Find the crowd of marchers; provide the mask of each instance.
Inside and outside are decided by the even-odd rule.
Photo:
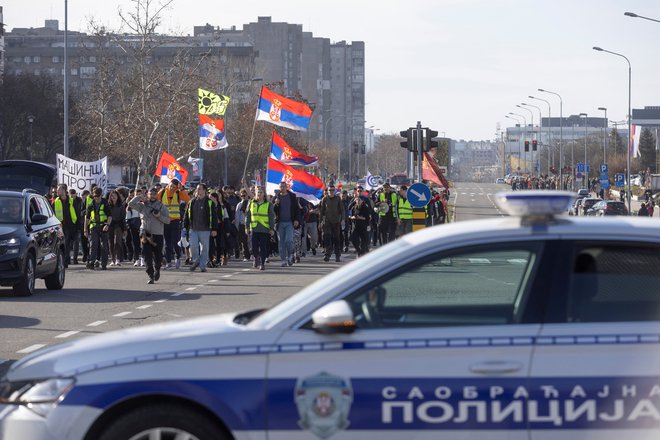
[[[339,261],[352,247],[358,258],[374,247],[382,245],[412,231],[413,209],[406,197],[407,187],[393,188],[388,182],[378,188],[366,191],[360,186],[350,190],[342,190],[329,183],[317,204],[297,196],[283,181],[273,195],[267,195],[263,187],[245,187],[238,191],[232,186],[210,189],[203,182],[191,189],[186,190],[176,178],[168,184],[130,189],[121,186],[106,193],[97,185],[79,194],[62,183],[53,189],[50,199],[54,210],[63,227],[66,255],[65,266],[83,264],[90,270],[101,270],[126,264],[145,268],[149,285],[159,280],[161,270],[180,270],[184,265],[191,271],[202,271],[227,265],[231,259],[250,261],[255,269],[265,270],[267,263],[278,261],[282,267],[293,266],[304,258],[322,253],[324,261]],[[427,226],[444,223],[447,219],[448,190],[433,191],[431,201],[425,208]]]

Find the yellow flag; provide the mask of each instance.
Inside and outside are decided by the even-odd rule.
[[[199,114],[210,115],[215,114],[222,116],[225,112],[230,99],[228,96],[221,95],[199,88],[198,91],[198,108]]]

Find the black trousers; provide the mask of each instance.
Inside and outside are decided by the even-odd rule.
[[[395,241],[396,225],[396,221],[394,217],[389,215],[385,215],[380,217],[379,227],[378,227],[380,234],[382,244],[386,244],[391,241]]]
[[[91,249],[89,263],[93,264],[100,259],[102,268],[107,266],[109,246],[108,237],[108,232],[103,232],[102,227],[100,225],[90,229],[90,241]]]
[[[66,268],[71,263],[71,259],[70,255],[75,243],[76,239],[76,234],[78,230],[75,225],[73,226],[69,226],[63,227],[64,239],[64,245],[65,249],[64,262]],[[77,254],[75,254],[74,258],[77,259]]]
[[[142,250],[145,261],[146,272],[150,278],[154,276],[155,272],[160,270],[162,261],[163,243],[164,239],[163,235],[152,235],[151,238],[156,244],[155,246],[148,242],[148,241],[142,245]]]
[[[269,255],[270,239],[270,234],[263,232],[252,232],[252,252],[258,265],[264,264]]]
[[[325,246],[325,256],[330,256],[334,252],[336,256],[340,256],[342,251],[341,247],[342,235],[341,227],[341,223],[333,223],[325,222],[323,226]]]
[[[366,226],[362,227],[355,227],[352,236],[352,241],[359,257],[360,256],[366,254],[369,250],[369,233]]]
[[[238,246],[239,252],[242,251],[244,259],[250,259],[250,247],[248,244],[248,236],[246,230],[245,224],[240,224],[238,228]]]

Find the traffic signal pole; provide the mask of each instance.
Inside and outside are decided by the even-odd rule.
[[[422,126],[420,121],[417,121],[417,128],[416,126],[417,134],[417,143],[416,147],[417,155],[417,182],[422,182],[422,167],[423,151]]]

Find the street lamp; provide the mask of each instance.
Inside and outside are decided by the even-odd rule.
[[[584,116],[585,118],[585,129],[584,150],[584,171],[585,175],[583,179],[583,181],[585,184],[585,188],[589,189],[588,188],[588,175],[589,177],[587,166],[587,125],[588,117],[587,113],[580,113],[579,115],[580,117]]]
[[[632,142],[631,131],[631,117],[632,119],[631,110],[631,65],[629,59],[625,56],[619,53],[614,52],[603,49],[599,47],[593,47],[594,50],[609,53],[613,55],[618,56],[625,59],[628,64],[629,69],[628,70],[628,137],[627,160],[627,168],[628,192],[627,196],[628,202],[628,207],[629,215],[631,212],[631,199],[630,164],[631,159],[630,154],[630,143]]]
[[[627,16],[635,18],[640,18],[651,21],[660,23],[660,20],[655,19],[643,16],[641,16],[635,13],[631,12],[625,12],[624,15]]]
[[[560,101],[560,129],[559,152],[559,178],[560,185],[559,189],[563,189],[563,102],[562,98],[558,93],[546,90],[539,88],[538,91],[551,94],[557,96]]]
[[[520,170],[521,151],[521,137],[519,132],[518,153],[518,166],[516,171],[519,172]],[[522,122],[516,118],[512,117],[510,112],[510,114],[509,115],[505,115],[505,117],[514,120],[519,126]]]
[[[537,100],[545,102],[548,106],[548,126],[547,143],[548,165],[548,174],[550,174],[550,170],[551,162],[550,164],[551,142],[551,107],[550,102],[544,99],[535,97],[531,95],[527,96],[531,99]],[[554,168],[554,150],[552,153],[552,165]],[[541,121],[540,125],[541,127],[542,123]]]
[[[510,116],[511,115],[517,116],[523,119],[524,126],[523,131],[523,141],[525,141],[527,136],[526,132],[527,126],[527,121],[525,116],[520,114],[509,112]],[[527,156],[525,152],[524,167],[524,172],[527,172]],[[522,153],[521,151],[521,156],[519,157],[522,157]]]
[[[540,107],[534,105],[528,104],[524,102],[520,104],[523,106],[527,106],[532,107],[537,109],[539,113],[539,123],[537,135],[537,143],[540,143],[541,133],[541,111]],[[532,146],[531,152],[532,160],[532,164],[534,168],[536,168],[535,163],[536,165],[536,162],[534,158],[534,150]],[[534,129],[533,118],[533,114],[531,110],[527,109],[532,115],[532,132]],[[539,175],[540,173],[540,165],[539,163],[538,169]],[[537,153],[537,160],[539,156],[539,153]],[[523,108],[525,107],[520,107]]]
[[[604,128],[603,135],[603,164],[607,163],[606,159],[607,139],[607,129],[608,125],[607,114],[607,108],[603,107],[598,107],[598,110],[604,111],[604,114],[606,121]]]
[[[29,123],[29,133],[30,153],[30,159],[32,162],[33,158],[33,122],[34,122],[36,118],[32,115],[28,115],[27,119]]]
[[[326,134],[328,123],[333,119],[338,117],[345,118],[346,115],[341,114],[343,115],[332,115],[328,118],[326,120],[324,123],[323,135],[324,141],[327,139],[327,134]],[[337,177],[338,181],[340,179],[340,175],[341,147],[340,143],[338,141],[337,168]]]

